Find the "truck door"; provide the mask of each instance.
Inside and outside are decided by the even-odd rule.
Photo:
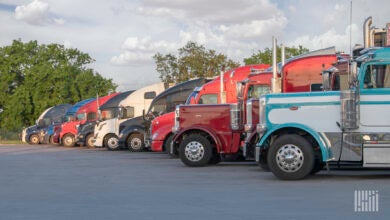
[[[390,112],[390,64],[378,63],[380,64],[372,64],[365,66],[363,84],[360,94],[360,126],[359,130],[362,132],[363,152],[363,167],[390,167],[390,117],[387,116]]]
[[[372,131],[376,130],[380,131],[389,130],[384,128],[386,127],[390,128],[390,117],[387,116],[390,112],[390,64],[373,64],[371,65],[367,65],[365,71],[363,88],[361,88],[360,105],[360,123],[362,127],[370,127]]]

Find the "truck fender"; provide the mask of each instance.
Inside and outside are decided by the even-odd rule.
[[[154,139],[159,140],[165,140],[169,134],[172,134],[172,126],[163,126],[161,127],[157,130],[152,133],[150,137],[151,139],[153,135],[153,134],[157,133],[158,134],[156,138]]]
[[[125,127],[120,133],[118,139],[119,137],[119,143],[125,143],[127,138],[133,133],[139,133],[145,136],[146,134],[145,128],[142,126],[137,125],[133,126]]]
[[[212,130],[206,127],[200,126],[193,126],[193,127],[181,130],[180,132],[174,135],[173,142],[172,141],[173,145],[174,148],[178,148],[180,144],[179,140],[181,140],[183,135],[187,133],[191,133],[193,131],[200,131],[206,133],[211,136],[211,137],[214,141],[216,144],[217,151],[219,154],[222,144],[220,139],[219,139],[217,134]]]
[[[323,163],[329,160],[330,159],[329,150],[329,145],[327,141],[325,141],[322,135],[316,132],[311,128],[305,125],[300,124],[296,123],[288,123],[286,124],[281,124],[273,127],[273,129],[267,131],[261,138],[258,144],[257,143],[257,147],[263,148],[265,147],[265,143],[271,135],[280,130],[283,129],[289,128],[290,129],[299,129],[304,131],[310,134],[319,144],[321,150]]]

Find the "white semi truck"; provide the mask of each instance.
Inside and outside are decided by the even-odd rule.
[[[390,47],[376,47],[373,31],[365,24],[365,49],[360,51],[360,56],[349,62],[349,85],[347,89],[339,91],[329,91],[304,93],[269,94],[261,97],[259,106],[260,122],[257,126],[257,131],[259,135],[259,139],[256,150],[256,159],[263,167],[268,166],[275,176],[281,179],[292,180],[301,179],[322,169],[325,164],[332,164],[376,168],[390,168],[390,119],[388,115],[390,111]],[[381,46],[388,46],[387,38],[383,38]],[[329,80],[324,80],[324,89],[329,88]],[[323,73],[337,73],[337,68]],[[370,18],[365,23],[371,24]]]
[[[160,93],[169,87],[169,84],[161,82],[159,83],[153,84],[139,89],[131,93],[119,103],[118,107],[117,112],[118,114],[114,116],[110,115],[117,111],[111,111],[113,110],[106,111],[101,111],[99,121],[96,125],[94,131],[94,139],[92,140],[94,147],[106,147],[109,149],[114,150],[118,148],[118,137],[119,133],[122,128],[120,124],[131,118],[142,116],[143,112],[149,108],[150,104],[155,97]]]

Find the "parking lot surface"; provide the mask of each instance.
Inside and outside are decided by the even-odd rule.
[[[215,166],[192,168],[184,166],[179,159],[170,159],[164,154],[147,152],[133,153],[126,151],[108,151],[104,149],[82,148],[71,148],[43,145],[0,145],[0,219],[160,219],[290,219],[390,219],[390,170],[339,170],[323,171],[302,181],[281,181],[275,178],[272,173],[264,172],[252,162],[224,162]],[[378,199],[378,211],[370,212],[357,212],[355,203],[357,199],[362,203],[361,198],[355,198],[355,191],[364,191],[374,190]]]

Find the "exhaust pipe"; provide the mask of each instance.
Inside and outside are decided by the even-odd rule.
[[[364,43],[364,48],[367,48],[371,46],[371,38],[370,31],[371,33],[370,27],[372,23],[372,18],[370,15],[365,21],[363,27]]]
[[[277,56],[277,40],[274,36],[273,39],[273,48],[272,55],[273,53],[272,58],[272,63],[273,69],[272,67],[273,73],[273,78],[276,79],[277,77],[277,60],[276,62]]]
[[[275,93],[280,93],[281,91],[281,77],[280,79],[277,75],[278,70],[277,61],[277,41],[275,37],[273,37],[273,47],[272,64],[273,68],[272,66],[273,75],[271,83],[272,92]]]

